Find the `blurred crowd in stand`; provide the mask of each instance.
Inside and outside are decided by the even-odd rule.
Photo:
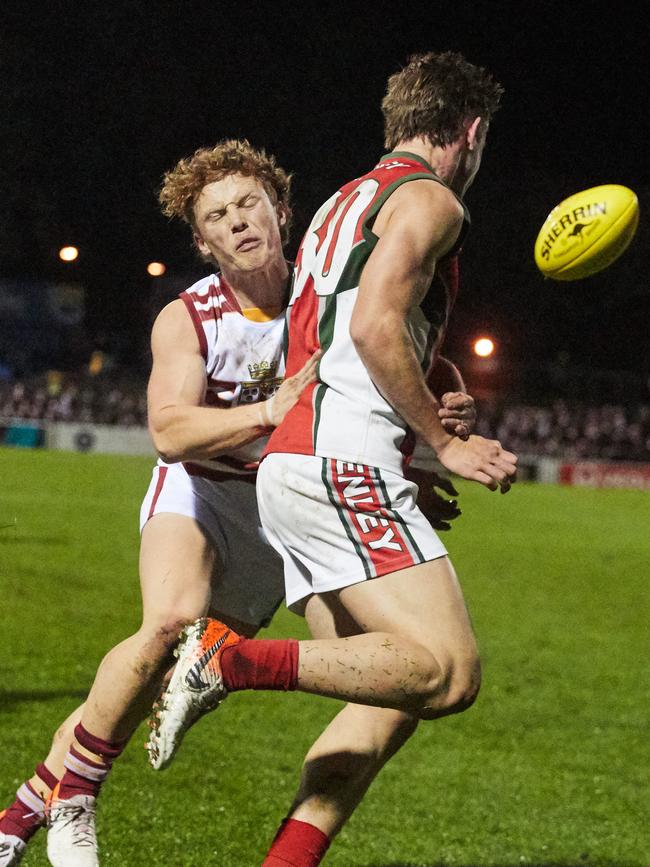
[[[597,406],[558,401],[548,406],[481,404],[478,409],[477,433],[500,440],[508,448],[521,455],[540,455],[571,460],[595,458],[610,461],[650,461],[650,405],[623,406],[610,404]]]
[[[0,419],[16,419],[61,422],[69,422],[132,426],[146,426],[146,403],[145,386],[141,383],[131,384],[107,377],[77,377],[68,379],[53,371],[44,376],[29,382],[0,382]]]
[[[610,405],[594,406],[558,401],[548,406],[511,405],[481,401],[478,407],[477,433],[500,440],[505,446],[522,455],[541,455],[571,460],[597,458],[605,460],[650,461],[650,405]],[[51,373],[29,382],[0,382],[0,418],[139,426],[146,425],[146,388],[143,382],[133,382],[108,375],[68,378],[57,373]]]

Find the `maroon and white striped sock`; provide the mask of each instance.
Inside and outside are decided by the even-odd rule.
[[[96,737],[86,730],[80,722],[74,730],[76,743],[93,754],[93,760],[77,749],[75,745],[71,746],[65,758],[64,763],[66,769],[61,781],[57,795],[58,800],[66,800],[77,795],[88,795],[97,797],[102,784],[110,772],[114,759],[120,755],[126,745],[126,741],[118,742],[109,742]]]
[[[25,782],[18,789],[15,800],[0,817],[0,831],[18,837],[26,843],[45,822],[45,804],[43,800],[34,789],[29,782]]]
[[[60,780],[48,768],[42,761],[35,769],[35,773],[50,791],[54,789]]]
[[[18,790],[15,801],[0,816],[0,831],[16,836],[27,842],[45,822],[45,804],[42,796],[34,787],[30,781],[26,781]],[[57,777],[51,773],[44,763],[40,763],[35,769],[35,773],[48,789],[52,790],[58,783]]]

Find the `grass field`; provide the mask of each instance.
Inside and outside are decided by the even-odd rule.
[[[521,484],[504,498],[475,486],[462,486],[463,516],[445,537],[466,591],[484,660],[484,685],[477,703],[467,714],[424,725],[384,771],[326,859],[329,867],[512,867],[522,865],[577,867],[639,867],[650,864],[648,801],[648,585],[650,554],[650,494],[631,491],[596,491]],[[11,800],[16,788],[46,753],[53,728],[84,698],[102,654],[139,624],[137,512],[150,475],[149,459],[1,450],[0,526],[0,567],[2,618],[0,662],[0,804]],[[144,729],[132,741],[102,794],[99,827],[104,864],[130,867],[141,865],[255,867],[261,859],[292,797],[302,755],[340,705],[310,695],[238,694],[189,733],[174,766],[158,776],[145,765]],[[304,636],[302,620],[281,611],[268,634]],[[38,833],[23,863],[27,867],[46,864],[43,832]]]

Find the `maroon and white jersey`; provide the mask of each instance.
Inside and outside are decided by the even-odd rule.
[[[205,406],[225,408],[264,401],[273,395],[280,385],[284,374],[284,356],[283,341],[285,318],[284,311],[272,319],[256,309],[243,312],[233,292],[221,274],[213,274],[200,280],[180,295],[193,322],[206,368],[206,385]],[[254,480],[259,460],[267,441],[267,437],[256,440],[236,450],[209,460],[185,462],[184,466],[188,473],[215,479],[236,475],[246,475]]]
[[[319,381],[306,389],[271,437],[265,453],[280,452],[320,456],[402,473],[415,441],[406,424],[376,388],[349,335],[350,321],[357,297],[361,273],[379,238],[373,232],[374,219],[391,194],[406,182],[424,179],[443,184],[428,163],[413,154],[398,152],[383,157],[379,164],[365,175],[345,185],[318,210],[302,242],[296,262],[288,318],[287,376],[297,372],[317,348],[323,352],[319,365]],[[424,373],[428,373],[440,347],[458,287],[457,252],[470,220],[464,205],[465,220],[460,239],[453,250],[439,262],[432,286],[420,305],[411,311],[407,324]]]

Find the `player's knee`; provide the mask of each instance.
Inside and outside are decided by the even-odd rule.
[[[451,692],[448,701],[448,713],[460,713],[470,708],[475,702],[480,690],[481,680],[481,671],[480,662],[477,658],[474,664],[467,670]]]
[[[469,709],[474,703],[480,690],[481,680],[481,670],[480,661],[477,657],[469,663],[451,672],[445,680],[445,686],[436,694],[431,696],[419,712],[420,719],[431,720],[443,716],[460,713]]]

